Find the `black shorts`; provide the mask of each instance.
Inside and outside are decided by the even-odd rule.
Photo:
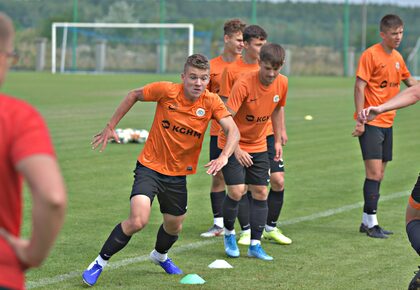
[[[270,165],[270,172],[272,173],[279,172],[283,172],[285,171],[283,158],[279,161],[278,162],[274,161],[275,153],[274,145],[275,141],[275,139],[274,135],[270,135],[266,137],[266,138],[268,150],[268,154]]]
[[[134,171],[134,182],[132,188],[130,199],[136,195],[144,195],[150,198],[152,204],[155,196],[157,195],[160,206],[161,213],[166,213],[175,216],[180,216],[186,213],[187,209],[187,193],[186,176],[171,176],[165,175],[144,166],[139,162],[137,161],[136,167]]]
[[[378,159],[382,160],[383,162],[387,162],[392,160],[393,136],[393,132],[392,127],[388,128],[383,128],[365,124],[365,131],[363,135],[359,137],[359,141],[362,153],[363,160]]]
[[[209,154],[210,160],[212,160],[217,159],[222,151],[222,149],[218,148],[217,144],[218,142],[218,136],[211,136],[210,139],[210,147]]]
[[[237,160],[234,154],[228,159],[228,163],[222,169],[222,170],[226,185],[236,185],[243,184],[258,185],[262,185],[267,186],[269,182],[269,163],[268,156],[267,152],[263,152],[259,153],[249,153],[252,157],[253,165],[247,168],[241,165]]]

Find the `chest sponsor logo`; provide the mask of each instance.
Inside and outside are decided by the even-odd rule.
[[[163,120],[161,124],[164,129],[170,130],[176,133],[183,134],[183,135],[187,135],[198,138],[199,139],[201,138],[202,134],[196,131],[189,128],[187,128],[175,125],[171,125],[169,121],[167,120]]]
[[[199,117],[201,117],[205,115],[205,110],[202,108],[198,108],[196,111],[196,115]]]
[[[281,98],[277,95],[276,94],[273,98],[273,102],[276,103],[278,103],[280,99]]]
[[[270,116],[258,116],[248,115],[245,117],[247,121],[252,122],[260,123],[267,122],[270,118]]]
[[[380,87],[381,88],[386,88],[388,86],[392,88],[396,88],[399,87],[399,83],[395,82],[391,82],[387,83],[389,82],[385,80],[381,82]]]

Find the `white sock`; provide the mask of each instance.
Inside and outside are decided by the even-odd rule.
[[[362,221],[363,225],[367,226],[368,222],[367,221],[367,213],[363,212],[362,219]]]
[[[155,250],[153,250],[151,254],[155,259],[161,262],[162,262],[166,261],[168,257],[167,258],[167,253],[163,254],[160,253]]]
[[[258,240],[251,239],[251,246],[255,246],[256,245],[261,244],[261,242],[262,241]]]
[[[98,257],[88,266],[88,270],[89,270],[97,263],[103,268],[107,265],[108,261],[103,259],[99,254]]]
[[[217,217],[219,218],[214,218],[214,225],[216,225],[222,228],[224,227],[223,218],[224,217]]]
[[[377,225],[378,225],[377,215],[375,214],[367,214],[367,224],[368,228],[371,228]]]
[[[235,234],[235,229],[231,230],[229,230],[225,228],[224,229],[225,235],[230,235]]]
[[[270,232],[274,230],[276,228],[268,225],[265,225],[265,228],[266,232]]]

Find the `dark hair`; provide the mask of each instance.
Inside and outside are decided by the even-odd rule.
[[[6,49],[6,46],[8,42],[14,35],[14,33],[13,24],[11,20],[5,13],[1,12],[0,13],[0,50]]]
[[[235,33],[239,32],[243,32],[245,28],[246,24],[239,19],[231,19],[233,20],[228,20],[224,25],[224,35],[226,35],[230,36]]]
[[[210,64],[207,57],[201,54],[194,54],[190,56],[189,56],[186,61],[184,67],[184,72],[186,72],[188,67],[194,67],[199,69],[206,70],[210,69]]]
[[[260,54],[260,61],[265,62],[271,64],[273,68],[278,68],[284,64],[285,56],[285,51],[283,47],[277,44],[273,43],[266,43],[261,47]]]
[[[402,20],[399,16],[392,14],[388,14],[383,17],[380,22],[380,31],[383,32],[387,31],[389,29],[402,27],[404,25]]]
[[[265,30],[261,27],[257,25],[249,25],[244,29],[243,36],[243,40],[249,43],[251,40],[253,38],[261,40],[266,40],[267,38],[267,34]]]

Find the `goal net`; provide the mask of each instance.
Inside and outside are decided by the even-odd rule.
[[[187,57],[193,53],[194,31],[194,24],[172,23],[52,23],[52,73],[79,72],[92,72],[96,73],[117,72],[179,72]]]

